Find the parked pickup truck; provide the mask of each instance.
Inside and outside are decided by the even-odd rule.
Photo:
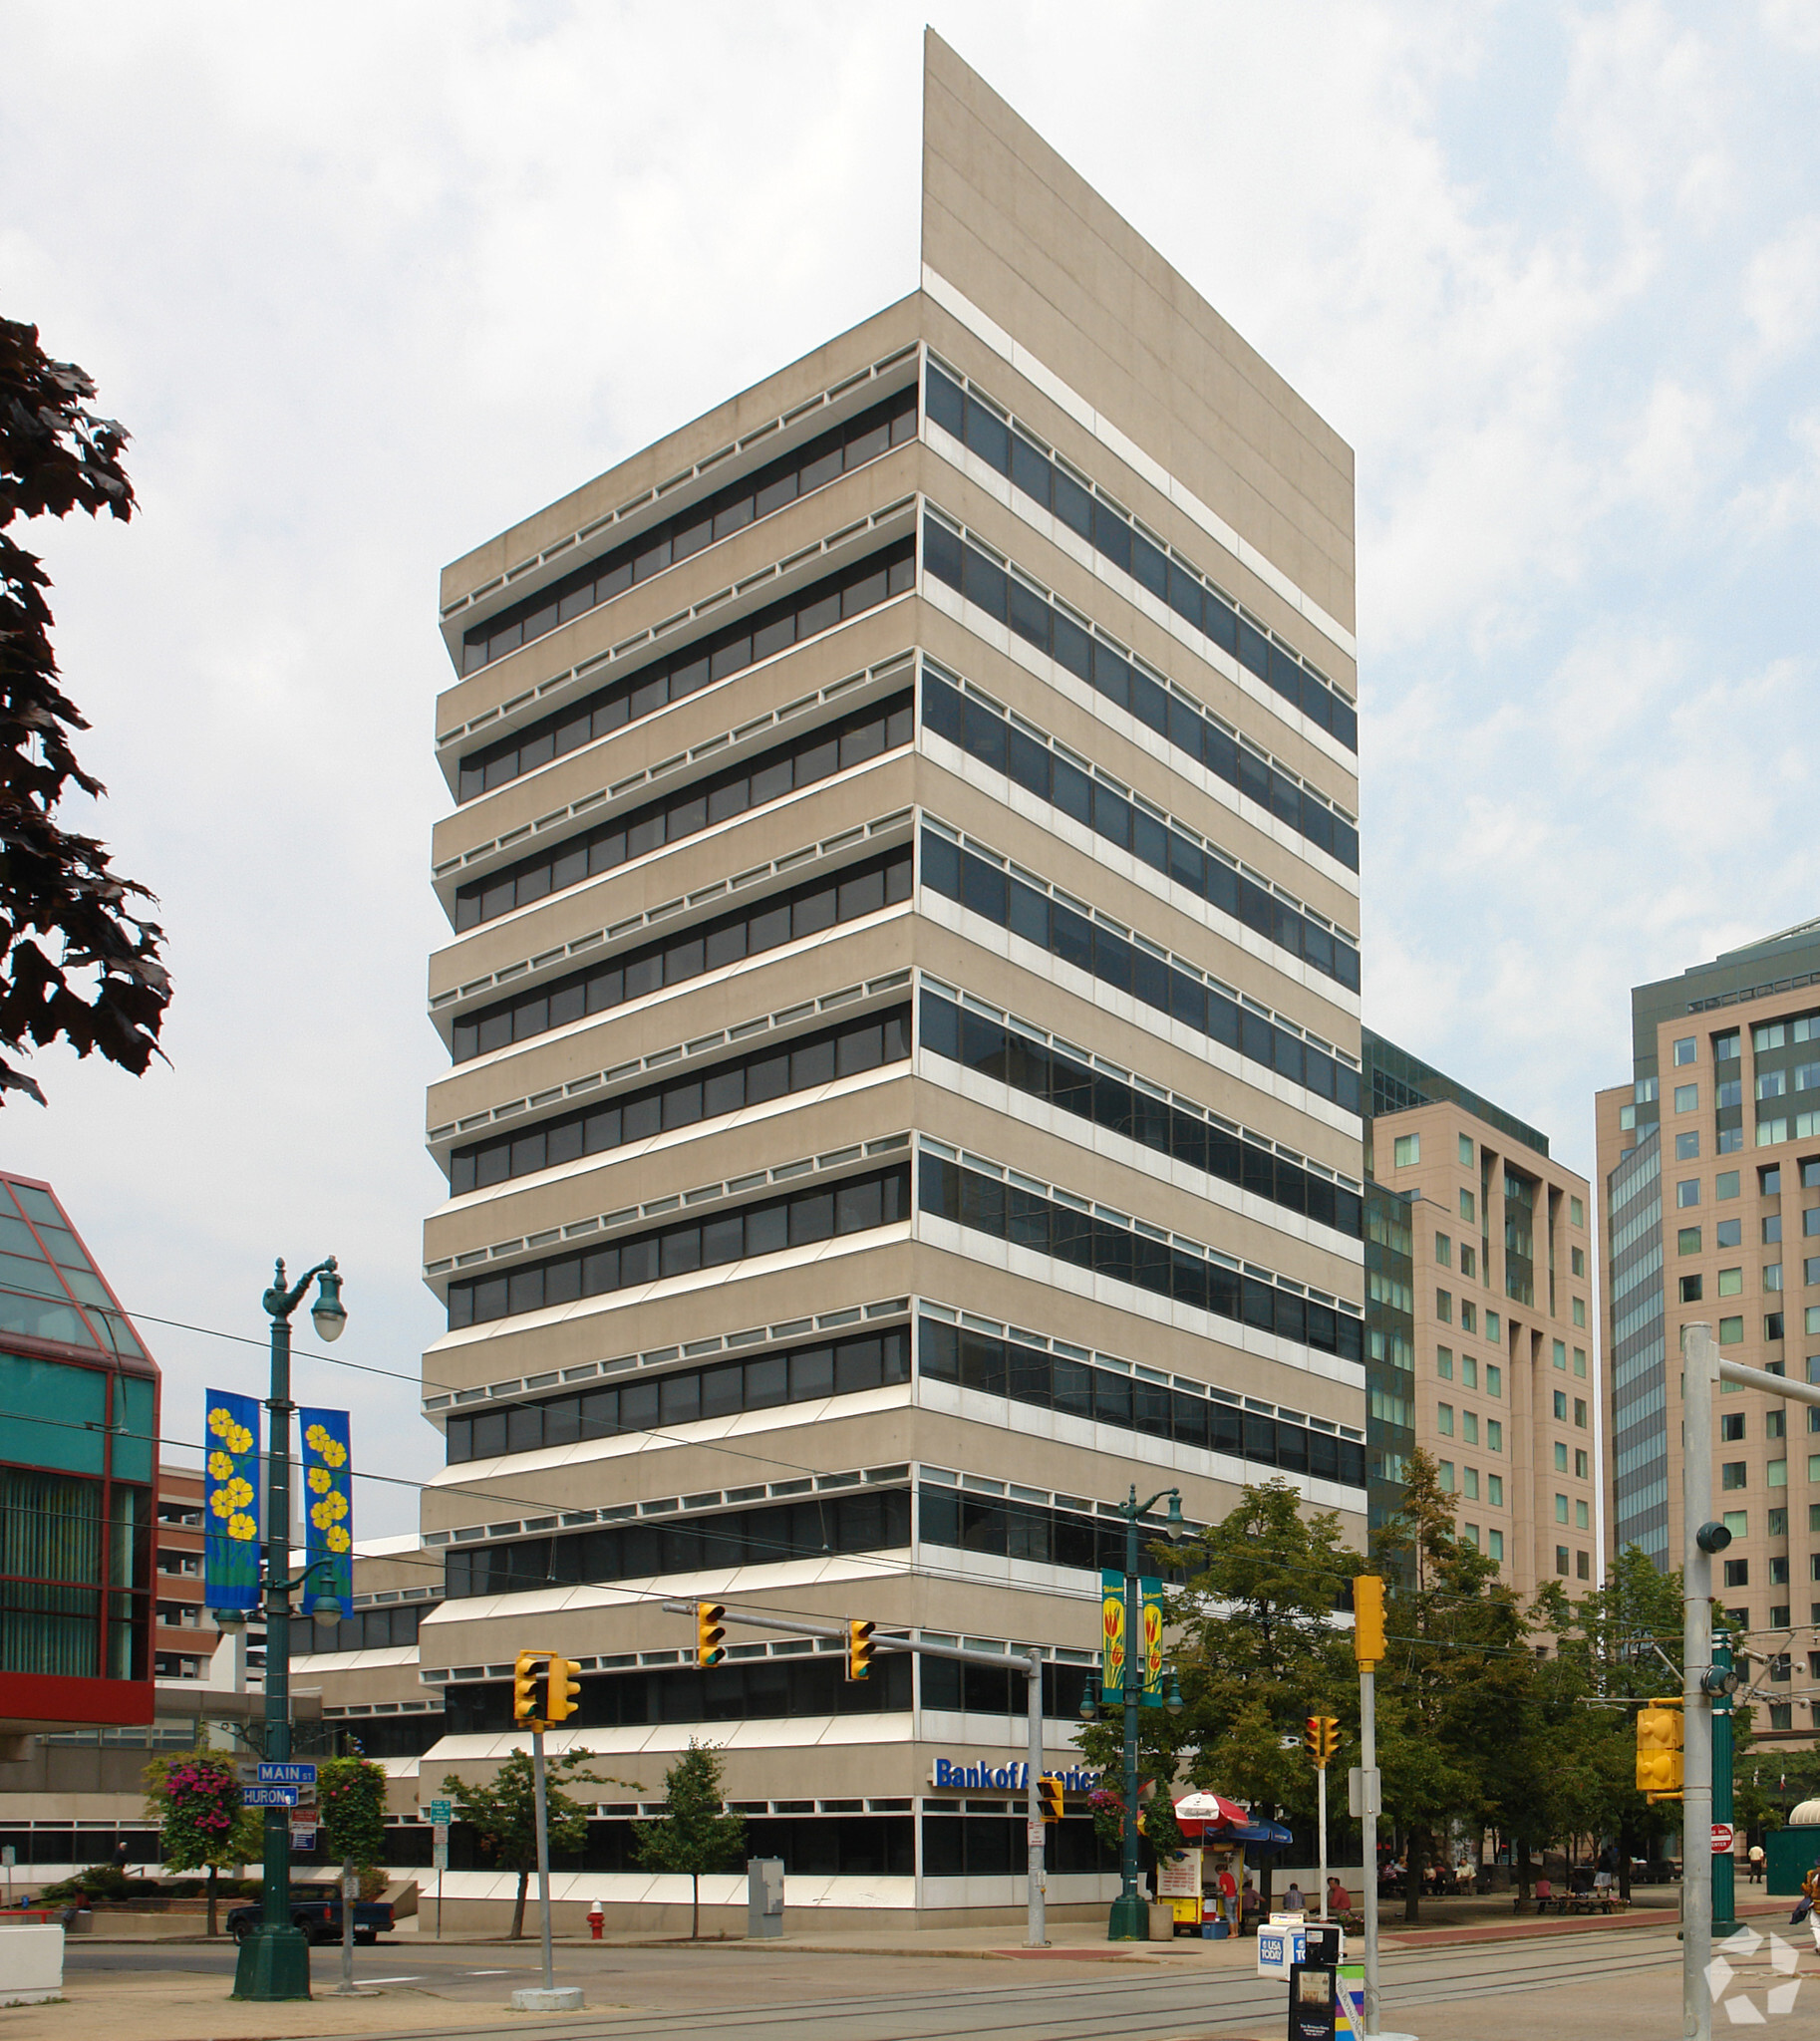
[[[310,1942],[332,1943],[341,1941],[343,1925],[340,1897],[310,1898],[292,1895],[291,1919]],[[354,1908],[353,1938],[356,1943],[371,1944],[394,1927],[394,1910],[391,1901],[357,1901]],[[255,1902],[236,1907],[227,1914],[226,1930],[238,1943],[252,1933],[264,1917],[262,1904]]]

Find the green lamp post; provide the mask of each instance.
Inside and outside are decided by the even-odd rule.
[[[267,1635],[264,1681],[265,1759],[282,1762],[291,1756],[289,1675],[291,1596],[308,1581],[313,1568],[293,1578],[290,1573],[290,1420],[295,1407],[290,1399],[291,1316],[313,1280],[319,1279],[318,1297],[310,1312],[317,1333],[327,1343],[338,1338],[346,1323],[336,1260],[332,1256],[287,1288],[283,1259],[276,1261],[274,1280],[261,1301],[271,1319],[269,1422],[262,1611]],[[259,1924],[239,1943],[233,1998],[254,2001],[285,2001],[310,1998],[308,1942],[289,1916],[289,1812],[284,1806],[264,1810],[263,1910]],[[339,1617],[339,1604],[319,1596],[310,1611],[318,1622]]]
[[[1138,1727],[1144,1687],[1142,1593],[1139,1573],[1138,1522],[1166,1494],[1169,1504],[1165,1527],[1172,1537],[1183,1528],[1179,1490],[1167,1489],[1139,1504],[1133,1484],[1125,1502],[1117,1506],[1126,1523],[1126,1553],[1123,1588],[1125,1644],[1121,1688],[1117,1700],[1109,1700],[1090,1679],[1080,1707],[1082,1719],[1092,1719],[1103,1705],[1123,1708],[1124,1813],[1121,1829],[1121,1892],[1109,1910],[1108,1940],[1147,1940],[1148,1921],[1138,1883]],[[1183,1705],[1175,1672],[1170,1669],[1162,1700],[1167,1713],[1180,1714]]]

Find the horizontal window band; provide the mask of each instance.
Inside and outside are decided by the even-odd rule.
[[[1365,1481],[1363,1441],[1267,1415],[1030,1345],[1009,1336],[996,1336],[923,1316],[918,1323],[917,1367],[923,1376],[984,1394],[1269,1467],[1363,1489]]]
[[[433,881],[443,890],[462,872],[493,869],[507,850],[530,841],[550,840],[582,819],[596,819],[609,810],[625,813],[639,790],[679,783],[685,772],[704,773],[742,753],[750,761],[763,736],[773,737],[806,717],[839,713],[853,701],[875,701],[884,691],[913,682],[915,653],[907,648],[767,711],[762,710],[685,749],[578,794],[575,799],[524,824],[511,826],[497,837],[478,841],[432,866]],[[611,760],[611,752],[601,753],[603,763]]]
[[[564,838],[456,888],[454,898],[454,926],[462,932],[751,811],[910,742],[913,732],[913,694],[908,691],[805,731],[738,766],[725,767],[640,806]]]
[[[910,1337],[907,1325],[876,1332],[843,1335],[743,1359],[733,1358],[641,1379],[568,1391],[562,1395],[448,1418],[447,1461],[450,1465],[735,1415],[906,1383],[910,1378]]]
[[[1356,994],[1360,989],[1360,958],[1354,938],[1294,898],[1247,875],[1237,863],[1077,765],[1023,730],[976,696],[964,696],[927,667],[922,682],[925,726],[995,772],[1000,773],[1228,916]]]
[[[1125,1137],[1353,1239],[1364,1239],[1363,1202],[1361,1195],[1215,1125],[973,1010],[964,1011],[925,989],[921,997],[919,1042],[925,1050]]]
[[[497,1544],[450,1548],[444,1560],[448,1601],[526,1592],[556,1585],[578,1585],[693,1574],[705,1571],[901,1549],[910,1545],[910,1490],[863,1489],[693,1517],[676,1516]]]
[[[896,1223],[909,1217],[908,1168],[898,1166],[722,1211],[698,1221],[687,1221],[516,1266],[509,1271],[451,1282],[448,1294],[448,1323],[455,1330],[643,1284]]]
[[[1006,1181],[924,1150],[918,1161],[918,1210],[1114,1281],[1134,1286],[1346,1361],[1363,1363],[1363,1320],[1351,1313],[1189,1251],[1154,1231],[1118,1225],[1100,1211],[1085,1211],[1016,1180]]]
[[[717,1119],[751,1105],[813,1088],[909,1057],[911,1012],[907,1005],[882,1015],[870,1014],[752,1051],[748,1055],[671,1076],[666,1082],[623,1093],[534,1122],[514,1122],[510,1131],[451,1151],[450,1190],[455,1196],[595,1155],[675,1129]]]
[[[950,899],[1109,985],[1353,1114],[1362,1111],[1359,1070],[1241,1003],[1168,956],[1119,936],[1051,893],[1041,881],[1016,875],[926,826],[921,836],[922,882],[929,890]]]
[[[913,383],[845,423],[596,556],[463,633],[461,672],[472,674],[729,536],[916,437],[917,393]]]
[[[618,1006],[634,999],[909,899],[911,891],[912,849],[904,845],[754,900],[749,905],[690,922],[677,931],[478,1010],[454,1021],[452,1048],[457,1063]]]
[[[1127,513],[1065,472],[1031,437],[1013,427],[931,364],[926,371],[928,422],[948,433],[1093,548],[1100,556],[1138,582],[1196,632],[1219,646],[1272,690],[1351,750],[1358,751],[1357,708],[1323,675],[1242,613],[1241,607],[1194,568],[1146,536]]]
[[[620,675],[592,693],[460,757],[456,800],[469,800],[728,677],[909,591],[914,586],[914,536],[899,539],[751,614]]]

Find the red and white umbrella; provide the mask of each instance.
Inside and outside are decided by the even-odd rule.
[[[1251,1818],[1248,1810],[1216,1793],[1196,1791],[1177,1799],[1174,1804],[1175,1813],[1179,1824],[1201,1828],[1247,1825]]]

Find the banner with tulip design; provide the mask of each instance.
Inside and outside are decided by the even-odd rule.
[[[210,1608],[252,1610],[260,1602],[260,1406],[251,1396],[211,1389],[205,1391],[204,1600]]]
[[[350,1427],[348,1411],[301,1408],[306,1563],[316,1569],[304,1594],[311,1608],[326,1595],[338,1599],[344,1618],[352,1613],[352,1521]]]

